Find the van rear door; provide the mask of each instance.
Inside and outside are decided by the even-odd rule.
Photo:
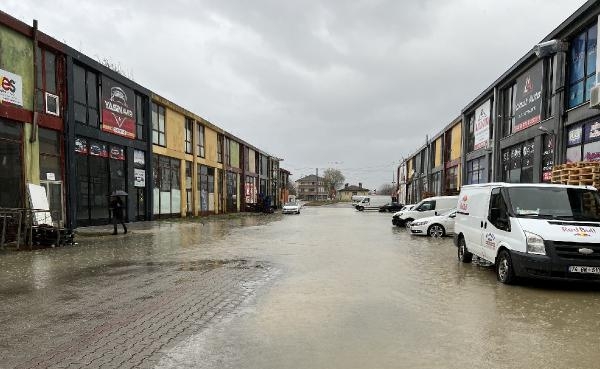
[[[484,223],[487,219],[490,188],[488,187],[475,187],[461,193],[460,201],[467,204],[466,211],[467,213],[465,218],[462,223],[464,228],[463,235],[464,235],[467,248],[470,252],[480,257],[484,257],[483,238],[485,224]]]

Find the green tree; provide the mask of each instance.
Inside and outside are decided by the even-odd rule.
[[[344,183],[345,179],[344,175],[342,174],[340,170],[332,168],[327,168],[323,173],[324,185],[327,192],[330,198],[334,198],[336,195],[336,189],[340,187]]]

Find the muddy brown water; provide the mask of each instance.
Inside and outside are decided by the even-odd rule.
[[[392,227],[390,214],[356,212],[348,206],[304,208],[301,215],[277,215],[202,224],[180,222],[166,223],[130,237],[90,240],[79,247],[0,255],[0,322],[5,329],[14,331],[28,324],[41,332],[53,326],[40,321],[48,318],[47,305],[68,307],[59,317],[64,324],[81,319],[75,306],[85,298],[102,300],[101,292],[120,288],[126,294],[129,281],[141,277],[151,288],[135,297],[140,300],[149,299],[163,287],[160,279],[180,273],[198,273],[232,263],[239,267],[268,265],[278,270],[277,276],[256,290],[240,309],[226,319],[209,326],[199,334],[183,338],[163,351],[156,368],[462,368],[466,367],[507,368],[600,368],[600,287],[593,285],[529,282],[516,287],[498,284],[491,268],[458,263],[451,237],[439,240],[410,236],[404,229]],[[0,351],[11,352],[19,343],[6,342],[18,336],[4,333]],[[103,321],[103,312],[89,318],[90,324]]]

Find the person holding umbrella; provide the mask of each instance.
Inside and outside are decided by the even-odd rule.
[[[118,222],[122,225],[124,230],[124,234],[127,234],[127,228],[124,222],[124,211],[123,213],[124,204],[122,200],[121,201],[121,196],[127,196],[126,192],[120,190],[118,191],[114,191],[111,195],[110,208],[112,211],[112,216],[113,220],[114,230],[112,234],[115,235],[118,233],[117,230]]]

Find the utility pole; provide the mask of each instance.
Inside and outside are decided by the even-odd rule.
[[[316,170],[316,196],[315,200],[317,201],[319,200],[318,195],[319,197],[319,171],[317,167]]]

